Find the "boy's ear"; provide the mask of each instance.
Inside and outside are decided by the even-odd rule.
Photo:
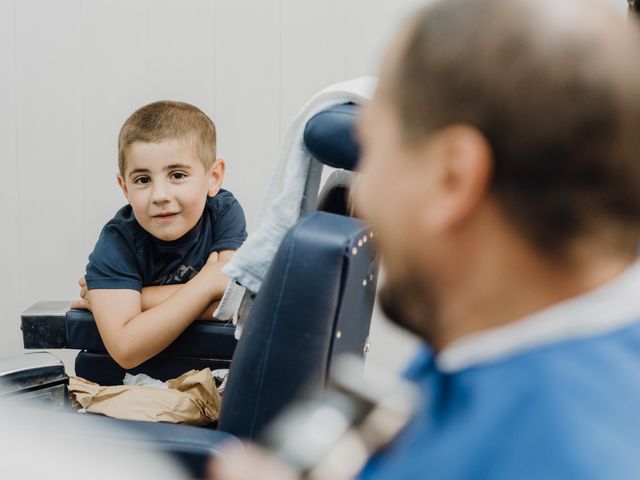
[[[120,187],[124,195],[128,202],[128,192],[126,184],[124,179],[121,174],[118,174],[117,177],[118,184]]]
[[[212,197],[216,195],[219,191],[222,185],[226,167],[225,161],[222,159],[217,159],[211,166],[208,172],[208,196]]]

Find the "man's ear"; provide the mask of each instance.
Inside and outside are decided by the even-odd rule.
[[[118,174],[117,177],[118,184],[120,187],[124,195],[128,202],[128,191],[125,180],[124,179],[121,174]]]
[[[207,173],[208,179],[208,196],[212,197],[216,195],[219,191],[222,185],[224,177],[226,166],[224,159],[217,159],[211,166]]]
[[[441,132],[439,140],[440,158],[438,172],[437,190],[440,196],[436,215],[441,228],[448,230],[460,226],[476,212],[489,192],[494,162],[491,148],[485,137],[475,128],[465,125],[454,125]]]

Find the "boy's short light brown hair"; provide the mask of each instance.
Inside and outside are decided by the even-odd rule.
[[[192,142],[196,148],[199,159],[207,170],[216,160],[216,130],[213,121],[198,108],[187,103],[172,101],[158,101],[139,108],[124,123],[120,131],[118,139],[118,166],[120,174],[124,176],[126,165],[126,157],[128,149],[135,142],[157,143],[169,139],[177,139]]]

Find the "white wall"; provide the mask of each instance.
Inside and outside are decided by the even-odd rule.
[[[229,162],[226,183],[244,205],[250,224],[256,215],[277,157],[279,143],[289,120],[313,93],[330,83],[365,74],[375,74],[382,49],[404,15],[418,0],[371,1],[361,0],[116,0],[85,1],[75,0],[0,0],[0,183],[0,262],[5,272],[0,277],[0,356],[21,352],[20,312],[36,301],[46,299],[73,299],[77,294],[77,284],[101,227],[124,202],[116,184],[116,135],[123,121],[135,108],[157,99],[174,99],[194,103],[212,116],[219,130],[219,154]],[[376,319],[371,356],[394,368],[402,364],[411,351],[412,340],[388,331],[390,327]]]

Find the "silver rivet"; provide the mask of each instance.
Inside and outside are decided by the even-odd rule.
[[[362,283],[364,288],[365,286],[366,288],[367,282],[367,281],[365,278]]]
[[[352,255],[355,255],[353,256],[357,255],[358,251],[359,250],[355,247],[353,247],[352,250]]]
[[[369,240],[368,239],[367,235],[364,235],[362,241],[363,239],[364,244],[365,243]]]
[[[362,247],[363,246],[363,242],[364,241],[360,240],[358,242],[358,247]]]
[[[369,280],[372,281],[373,281],[374,275],[372,274],[369,275]]]
[[[364,354],[368,353],[370,349],[370,345],[369,341],[367,341],[364,346],[363,351]]]
[[[339,329],[336,333],[336,338],[339,339],[340,339],[342,335],[340,330]]]
[[[369,235],[370,238],[373,238],[374,235],[373,232],[370,232]]]

